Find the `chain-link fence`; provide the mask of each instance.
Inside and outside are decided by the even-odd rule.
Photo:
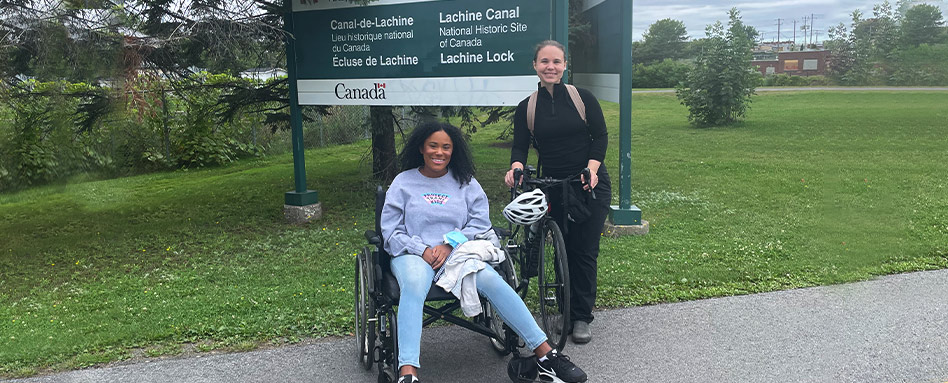
[[[302,112],[304,116],[303,131],[303,137],[304,147],[311,148],[324,147],[341,144],[347,144],[371,137],[369,115],[369,106],[361,106],[337,105],[328,107],[326,114],[318,114],[314,108],[308,107],[303,107]]]
[[[301,106],[304,117],[303,128],[303,142],[306,149],[325,147],[336,145],[353,143],[365,139],[371,139],[370,107],[359,105],[336,105],[327,107],[327,114],[319,114],[314,107]],[[407,133],[425,117],[413,114],[410,107],[393,107],[396,120],[396,133]]]

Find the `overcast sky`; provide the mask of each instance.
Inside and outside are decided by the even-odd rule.
[[[684,22],[690,38],[705,37],[705,27],[719,20],[726,24],[728,10],[735,6],[740,12],[744,22],[757,28],[762,34],[762,41],[771,41],[776,40],[778,28],[776,19],[781,18],[780,37],[784,41],[792,39],[795,19],[797,24],[797,39],[802,42],[802,37],[799,28],[803,22],[803,16],[815,15],[814,30],[819,32],[820,43],[827,37],[827,30],[841,22],[848,26],[851,21],[850,13],[857,8],[863,12],[864,18],[872,16],[873,5],[882,3],[882,0],[796,0],[743,1],[735,2],[711,0],[681,0],[677,1],[657,0],[633,0],[633,32],[634,40],[640,40],[650,24],[660,19],[671,18]],[[921,2],[937,5],[942,9],[942,14],[948,17],[948,0],[930,0]],[[893,7],[897,0],[889,0]]]

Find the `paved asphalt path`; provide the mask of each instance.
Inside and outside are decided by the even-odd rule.
[[[592,382],[948,382],[948,269],[888,276],[865,282],[598,312],[593,328],[594,342],[586,345],[569,345],[565,352],[589,373]],[[91,382],[199,382],[218,383],[255,382],[375,382],[375,372],[361,370],[356,364],[354,338],[331,339],[306,345],[242,353],[209,355],[84,370],[15,381],[68,383]],[[483,336],[451,326],[426,329],[423,337],[422,374],[425,382],[509,382],[505,375],[506,359],[495,355]]]

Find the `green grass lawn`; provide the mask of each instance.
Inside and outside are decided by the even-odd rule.
[[[293,187],[291,157],[275,156],[216,169],[177,172],[45,187],[0,196],[0,376],[12,377],[86,366],[138,356],[155,356],[215,349],[241,350],[351,332],[353,255],[363,246],[362,232],[372,227],[372,195],[367,142],[307,152],[310,187],[317,189],[326,214],[320,221],[300,227],[282,223],[282,194]],[[632,199],[652,226],[649,236],[603,239],[600,263],[600,307],[618,307],[854,281],[885,273],[948,267],[948,92],[767,92],[756,97],[746,122],[733,128],[691,129],[674,94],[643,94],[634,96]],[[510,153],[495,141],[503,127],[491,126],[473,136],[479,178],[490,196],[496,224],[503,223],[498,213],[508,195],[500,182]],[[617,183],[618,107],[603,105],[613,133],[607,165]]]

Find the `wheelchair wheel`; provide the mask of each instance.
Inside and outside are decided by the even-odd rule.
[[[548,219],[543,221],[539,238],[541,250],[537,283],[537,290],[539,299],[538,304],[541,320],[541,326],[547,336],[551,346],[562,351],[566,344],[568,332],[564,330],[569,328],[570,292],[567,257],[563,235],[555,220]]]
[[[378,377],[377,381],[380,383],[393,383],[397,381],[399,370],[398,364],[397,333],[397,317],[394,310],[390,309],[379,317],[380,321],[379,326],[381,333],[381,347],[379,348],[378,367]]]
[[[371,289],[372,281],[368,265],[368,259],[370,252],[369,248],[364,248],[361,254],[357,255],[355,270],[355,308],[354,312],[355,324],[355,330],[358,346],[359,358],[359,362],[362,367],[367,370],[371,368],[374,361],[374,352],[377,334],[375,328],[370,328],[370,323],[375,323],[369,319],[376,315],[376,306],[375,301],[371,295],[372,287]]]
[[[494,308],[489,302],[485,302],[484,307],[484,325],[494,331],[498,338],[489,338],[492,347],[499,356],[505,356],[511,352],[511,351],[507,344],[508,343],[507,334],[504,326],[504,322]]]

